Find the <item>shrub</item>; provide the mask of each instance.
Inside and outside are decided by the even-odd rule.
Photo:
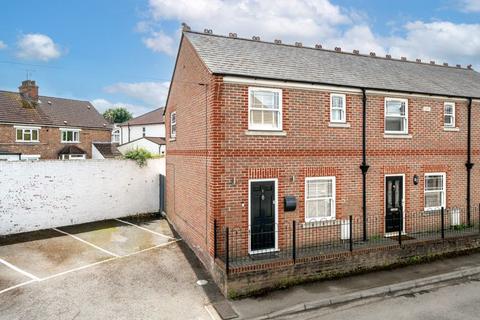
[[[131,150],[127,152],[124,156],[125,159],[128,159],[135,160],[140,167],[146,166],[147,160],[153,158],[153,155],[148,151],[142,148],[138,148],[140,149]]]

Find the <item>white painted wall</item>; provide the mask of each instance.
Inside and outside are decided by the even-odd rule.
[[[155,155],[161,155],[165,154],[166,145],[161,145],[161,146],[153,142],[143,138],[120,146],[119,145],[118,150],[123,154],[124,154],[131,150],[135,150],[141,148],[145,149],[151,153]]]
[[[159,206],[159,173],[165,174],[165,159],[151,159],[145,167],[141,168],[133,160],[106,160],[67,161],[53,160],[31,162],[0,162],[0,235],[17,233],[113,218],[117,218],[142,213],[158,212]]]
[[[121,126],[121,139],[120,144],[124,144],[128,142],[143,137],[143,133],[142,128],[145,127],[145,136],[150,137],[165,137],[165,124],[151,124],[153,125],[130,126],[130,140],[128,134],[128,126]]]

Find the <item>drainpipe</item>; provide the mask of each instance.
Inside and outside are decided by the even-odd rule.
[[[471,162],[471,116],[472,102],[472,98],[468,98],[468,102],[467,131],[467,161],[465,165],[467,170],[467,224],[469,227],[471,220],[471,170],[473,167],[474,163]]]
[[[367,102],[366,89],[362,88],[363,99],[362,116],[362,163],[360,167],[362,174],[362,199],[363,221],[363,241],[367,241],[368,237],[367,236],[367,217],[366,196],[366,177],[369,167],[367,164],[366,153],[366,120],[367,122],[366,116],[367,116],[366,112]]]

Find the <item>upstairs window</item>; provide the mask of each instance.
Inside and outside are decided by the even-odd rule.
[[[444,126],[450,128],[454,128],[455,126],[455,103],[447,102],[444,105]]]
[[[316,177],[314,178],[306,178],[305,187],[305,222],[310,222],[327,220],[331,220],[335,219],[335,177]]]
[[[346,121],[346,95],[342,94],[331,94],[330,97],[330,122],[335,123],[345,123]]]
[[[257,130],[280,131],[282,130],[282,89],[250,88],[249,88],[249,100],[248,104],[249,120],[249,130]]]
[[[408,99],[386,98],[385,101],[385,133],[402,134],[408,134]]]
[[[78,129],[61,129],[61,142],[64,143],[79,143],[80,141],[80,130]]]
[[[39,128],[20,127],[16,127],[16,141],[19,142],[39,142]]]
[[[445,173],[426,173],[425,176],[425,185],[424,189],[425,199],[425,210],[436,210],[440,209],[445,206],[445,191],[446,187],[445,182],[445,177],[446,177]]]
[[[176,136],[176,112],[172,112],[171,114],[170,112],[170,136],[171,138],[175,138]]]
[[[144,127],[142,127],[142,136],[145,137],[146,135],[146,128]]]

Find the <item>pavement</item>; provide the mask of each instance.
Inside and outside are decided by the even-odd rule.
[[[241,319],[281,319],[300,315],[304,313],[322,309],[334,308],[340,305],[370,299],[381,298],[408,291],[421,290],[425,287],[438,286],[449,281],[462,280],[480,275],[480,253],[471,255],[441,260],[426,264],[422,264],[348,277],[336,280],[317,282],[297,286],[284,290],[275,291],[262,296],[230,301],[232,307]]]
[[[0,319],[207,319],[221,319],[213,306],[226,302],[218,289],[189,248],[173,231],[166,220],[132,218],[106,221],[53,229],[0,238]],[[198,280],[207,280],[205,285],[196,284]]]

